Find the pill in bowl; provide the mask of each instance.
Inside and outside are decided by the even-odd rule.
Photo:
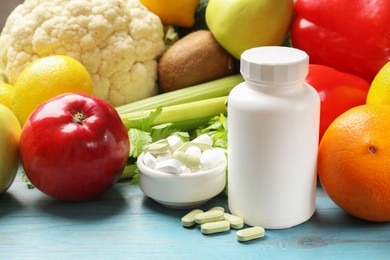
[[[226,155],[223,149],[213,147],[212,138],[206,134],[203,134],[189,142],[183,142],[178,136],[173,135],[144,147],[142,154],[137,158],[137,165],[139,172],[139,181],[140,187],[144,194],[163,205],[173,208],[188,208],[195,207],[202,204],[222,192],[226,183],[226,170],[227,164]]]

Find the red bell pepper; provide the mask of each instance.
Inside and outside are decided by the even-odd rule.
[[[371,82],[381,67],[385,65],[390,59],[390,0],[297,0],[295,6],[296,18],[293,22],[291,32],[292,43],[294,47],[301,49],[307,52],[312,63],[323,64],[361,77]]]
[[[364,79],[354,75],[336,70],[327,66],[323,65],[309,64],[309,73],[305,81],[316,89],[319,94],[321,102],[320,123],[320,133],[319,138],[321,139],[324,133],[331,123],[340,115],[351,108],[356,106],[365,104],[367,95],[370,85],[370,83]]]

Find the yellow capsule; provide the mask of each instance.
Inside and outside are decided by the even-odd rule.
[[[223,212],[226,210],[222,207],[220,206],[216,206],[212,208],[207,211],[219,210]]]
[[[228,213],[224,213],[224,216],[225,220],[229,221],[231,228],[236,229],[240,229],[244,226],[244,222],[242,218]]]
[[[237,240],[241,242],[249,241],[255,239],[263,237],[265,235],[265,231],[263,227],[256,226],[250,228],[242,229],[236,232]]]
[[[198,147],[202,152],[206,150],[211,149],[211,145],[207,144],[200,143],[186,142],[177,149],[178,151],[182,151],[185,152],[189,147],[194,146]]]
[[[184,227],[190,227],[196,224],[195,219],[195,215],[204,211],[200,209],[195,209],[191,211],[184,216],[182,217],[181,222]]]
[[[230,224],[228,221],[224,220],[220,221],[212,222],[202,224],[201,227],[201,232],[204,234],[211,234],[215,233],[224,232],[230,230]]]
[[[197,224],[201,224],[211,222],[219,221],[224,220],[224,212],[219,210],[212,210],[214,211],[209,211],[201,213],[196,214],[195,217],[195,221]]]
[[[191,169],[195,169],[200,167],[200,156],[198,156],[186,153],[178,150],[174,152],[173,157],[175,159],[179,161],[184,165]]]

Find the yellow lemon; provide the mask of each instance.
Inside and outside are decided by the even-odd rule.
[[[161,20],[164,25],[175,25],[189,28],[194,25],[195,21],[195,13],[198,6],[198,0],[163,0],[165,1],[159,0],[141,0],[140,2],[145,6],[152,12],[159,16]]]
[[[72,57],[61,55],[54,55],[41,58],[36,60],[26,67],[19,76],[15,84],[12,108],[22,126],[31,113],[42,103],[58,95],[71,92],[78,92],[92,95],[93,91],[93,82],[90,75],[84,66],[78,61]]]
[[[4,105],[9,108],[11,108],[12,102],[13,86],[1,81],[0,82],[0,103]]]
[[[381,69],[377,74],[371,84],[367,97],[366,103],[369,104],[379,104],[390,105],[390,61],[381,68]]]

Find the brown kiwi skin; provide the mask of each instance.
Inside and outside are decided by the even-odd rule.
[[[158,81],[160,88],[164,91],[171,91],[191,86],[224,77],[232,74],[234,70],[234,59],[216,40],[210,31],[206,30],[199,30],[188,34],[179,40],[166,50],[159,61],[158,68]]]

